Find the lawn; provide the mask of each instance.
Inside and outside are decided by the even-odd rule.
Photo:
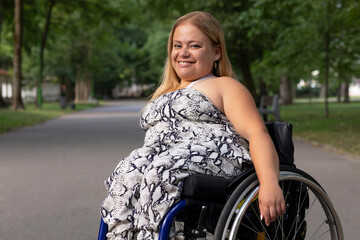
[[[6,109],[0,109],[0,134],[6,132],[22,127],[44,122],[48,120],[62,116],[62,115],[85,109],[93,108],[97,104],[85,103],[76,104],[76,109],[72,110],[71,108],[61,109],[59,103],[44,103],[41,109],[36,109],[34,104],[29,104],[25,106],[26,110],[24,111],[12,111],[10,108]]]
[[[325,118],[324,103],[314,102],[311,104],[304,102],[288,106],[281,106],[281,119],[292,123],[294,127],[293,131],[295,136],[299,136],[303,138],[324,146],[327,146],[339,152],[349,153],[360,158],[360,101],[355,101],[348,104],[329,102],[329,118]]]

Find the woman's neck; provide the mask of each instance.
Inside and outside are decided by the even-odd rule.
[[[181,80],[178,88],[180,89],[183,88],[187,87],[188,85],[194,82],[207,79],[208,78],[214,77],[215,75],[211,73],[209,74],[204,76],[200,78],[193,80]]]

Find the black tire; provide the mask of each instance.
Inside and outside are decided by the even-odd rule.
[[[291,239],[295,240],[312,239],[320,239],[343,240],[343,234],[340,220],[328,196],[320,185],[310,176],[304,172],[298,169],[290,167],[280,167],[280,185],[283,190],[287,209],[287,213],[283,216],[278,218],[268,227],[260,220],[258,202],[257,198],[259,182],[255,173],[246,178],[234,191],[228,200],[220,216],[215,232],[214,239],[218,240],[237,239],[243,239],[247,240],[258,239]]]

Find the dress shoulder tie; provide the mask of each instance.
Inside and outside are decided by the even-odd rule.
[[[208,74],[210,75],[207,75],[192,82],[187,86],[186,87],[186,88],[190,88],[189,89],[193,87],[193,85],[194,85],[199,82],[209,78],[214,77],[214,75],[212,74]]]

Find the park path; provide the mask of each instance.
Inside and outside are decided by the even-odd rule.
[[[100,217],[99,212],[99,205],[106,195],[103,181],[112,171],[120,159],[129,154],[131,150],[142,145],[144,133],[139,126],[139,110],[145,105],[145,101],[126,101],[110,102],[103,106],[93,109],[75,113],[37,125],[20,129],[0,136],[0,240],[20,239],[35,240],[59,240],[70,239],[81,240],[96,239]],[[360,222],[360,209],[358,203],[360,199],[360,160],[347,157],[315,147],[310,144],[300,140],[295,140],[295,154],[297,166],[314,176],[323,186],[331,197],[342,221],[346,239],[357,239],[360,234],[359,226]]]

